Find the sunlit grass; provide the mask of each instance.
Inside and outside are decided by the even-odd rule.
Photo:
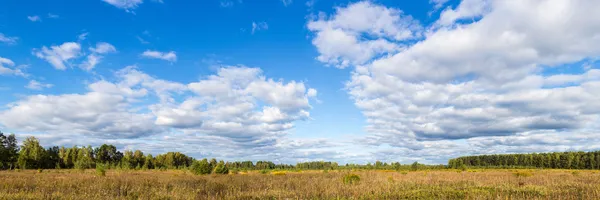
[[[285,171],[270,171],[264,174],[259,171],[241,171],[237,174],[219,175],[197,175],[185,170],[106,170],[105,176],[100,175],[95,168],[83,171],[77,170],[45,170],[41,173],[36,170],[0,171],[0,199],[600,199],[600,172],[589,170],[502,170],[482,169],[465,171],[447,170],[437,170],[406,172],[394,172],[375,170],[330,170],[325,174],[323,170]],[[343,181],[352,174],[358,177],[360,181]],[[346,180],[359,180],[353,177]]]

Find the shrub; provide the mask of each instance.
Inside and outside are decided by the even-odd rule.
[[[268,174],[269,172],[269,170],[265,169],[264,169],[259,172],[262,174]]]
[[[37,171],[38,173],[42,173],[43,171],[43,169],[38,169]]]
[[[360,181],[360,177],[358,175],[354,174],[348,174],[343,177],[343,182],[346,184],[356,184]]]
[[[106,174],[106,166],[103,164],[97,164],[96,167],[96,175],[101,176],[105,176]]]
[[[408,172],[406,171],[401,171],[400,173],[404,175],[408,174]]]
[[[225,161],[220,161],[214,168],[213,173],[218,174],[228,174],[229,172],[228,168],[227,167],[224,162]]]
[[[197,175],[206,174],[210,174],[211,173],[211,169],[210,165],[206,159],[201,160],[203,161],[194,161],[192,165],[190,166],[192,173],[196,174]]]

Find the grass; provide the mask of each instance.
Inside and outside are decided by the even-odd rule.
[[[600,199],[600,172],[588,170],[535,170],[525,171],[481,169],[476,173],[451,170],[433,170],[425,172],[413,172],[409,173],[368,170],[357,171],[343,170],[330,170],[327,174],[320,170],[295,172],[286,170],[284,175],[263,174],[259,171],[240,172],[240,174],[218,175],[194,175],[184,170],[151,170],[139,171],[117,170],[106,170],[104,177],[98,176],[95,169],[85,170],[45,170],[40,174],[36,170],[0,171],[0,199]],[[346,185],[343,180],[351,174],[358,176],[361,180]],[[529,173],[533,176],[521,176],[516,173]],[[578,172],[577,176],[572,175],[574,171]]]

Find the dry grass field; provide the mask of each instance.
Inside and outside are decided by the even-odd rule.
[[[94,170],[83,171],[73,170],[26,170],[24,171],[0,171],[0,199],[600,199],[600,172],[587,170],[576,171],[572,170],[485,170],[454,171],[450,170],[405,172],[387,171],[352,171],[346,170],[287,172],[271,172],[263,175],[257,171],[237,174],[196,176],[184,170],[162,171],[157,170],[137,171],[108,171],[105,176],[97,176]],[[357,174],[361,181],[346,184],[343,177],[349,174]]]

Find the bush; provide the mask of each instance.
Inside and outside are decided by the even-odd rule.
[[[259,172],[262,174],[268,174],[269,172],[269,170],[265,169],[264,169]]]
[[[106,166],[103,164],[97,164],[96,167],[96,175],[101,176],[105,176],[106,174]]]
[[[37,171],[38,173],[42,173],[43,171],[43,169],[38,169]]]
[[[343,177],[343,182],[346,184],[356,184],[360,181],[360,177],[358,175],[354,174],[348,174]]]
[[[196,175],[209,174],[211,173],[211,169],[210,165],[206,159],[201,160],[203,161],[194,161],[192,165],[190,167],[190,171],[191,169],[192,173],[196,174]]]
[[[213,171],[213,173],[218,174],[228,174],[229,172],[228,168],[227,167],[224,162],[225,161],[220,161],[215,167]]]

